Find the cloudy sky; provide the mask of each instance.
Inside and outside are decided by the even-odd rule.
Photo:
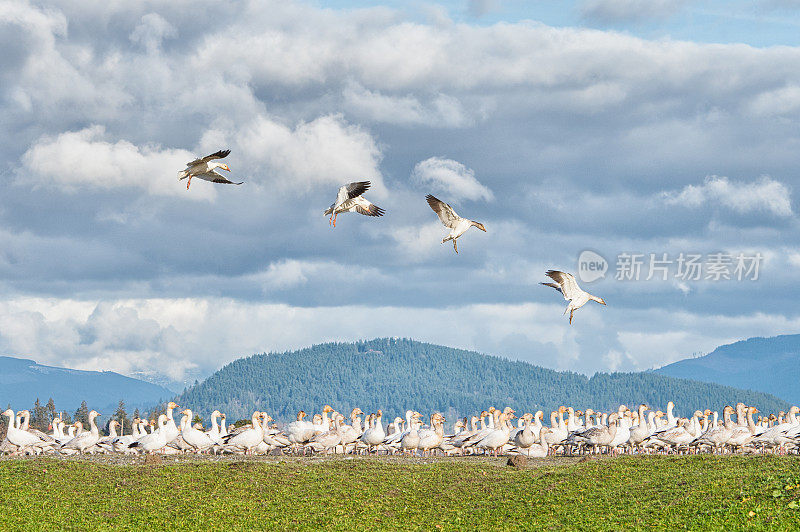
[[[480,0],[435,2],[375,2],[163,1],[124,2],[0,0],[0,181],[0,352],[48,364],[181,379],[203,376],[237,357],[327,341],[402,336],[511,357],[554,368],[584,372],[649,369],[745,337],[799,332],[800,235],[796,197],[800,143],[800,2],[688,0]],[[559,294],[538,284],[549,267],[575,272],[584,249],[604,257],[608,271],[584,288],[605,298],[607,307],[590,303],[568,325]],[[344,214],[332,230],[323,214],[341,184],[355,180],[373,181],[368,197],[388,212],[382,219]],[[246,184],[231,188],[196,180],[189,191],[175,175],[190,158],[228,147],[231,178]],[[459,241],[459,255],[440,239],[447,233],[423,199],[430,192],[451,203],[460,214],[485,223],[488,233],[471,230]],[[640,279],[621,279],[625,254],[642,258]],[[677,258],[699,255],[700,279],[682,274]],[[727,256],[730,279],[713,279],[713,256]],[[758,269],[736,279],[738,257],[758,257]],[[650,275],[651,257],[668,260]]]

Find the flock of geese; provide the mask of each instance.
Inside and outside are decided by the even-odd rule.
[[[352,212],[373,217],[381,217],[386,212],[362,196],[371,186],[370,180],[349,183],[340,187],[335,200],[324,213],[329,219],[329,224],[335,228],[338,214]],[[240,185],[244,182],[232,182],[215,170],[231,171],[227,164],[219,162],[230,154],[231,150],[225,149],[188,162],[185,169],[178,172],[178,180],[188,179],[187,190],[193,177],[219,184]],[[449,204],[429,194],[425,198],[428,204],[437,215],[444,226],[451,231],[442,239],[442,243],[452,240],[455,253],[458,254],[457,240],[472,226],[486,233],[485,224],[459,216]],[[572,323],[574,311],[592,300],[605,305],[605,301],[584,291],[579,287],[572,274],[550,269],[546,274],[555,282],[541,284],[555,288],[569,303],[564,313],[570,312],[569,322]]]
[[[89,413],[87,431],[79,421],[68,426],[58,417],[52,420],[52,432],[48,434],[29,427],[30,413],[26,410],[15,413],[11,408],[2,414],[8,418],[7,436],[0,446],[0,452],[18,455],[106,453],[141,454],[222,453],[249,454],[289,453],[302,454],[315,453],[437,455],[501,454],[543,458],[551,454],[636,453],[788,453],[800,453],[800,408],[794,406],[787,412],[753,418],[759,411],[742,403],[724,408],[720,420],[718,412],[696,410],[689,418],[675,418],[673,402],[668,402],[665,412],[652,410],[642,403],[635,412],[622,405],[614,412],[579,411],[563,406],[550,413],[549,427],[544,424],[542,410],[517,416],[512,408],[497,409],[492,407],[476,415],[456,421],[450,434],[444,431],[444,415],[438,412],[431,413],[428,426],[422,423],[422,414],[411,409],[385,426],[381,410],[367,415],[362,425],[363,410],[354,408],[348,419],[327,405],[308,422],[305,411],[298,412],[296,421],[279,428],[266,412],[253,412],[250,424],[231,429],[226,426],[226,416],[216,410],[212,413],[210,430],[192,422],[194,413],[188,409],[182,410],[179,425],[174,421],[173,410],[179,407],[171,401],[156,422],[133,419],[133,433],[123,435],[117,420],[110,421],[108,435],[101,435],[95,421],[99,414],[93,410]]]

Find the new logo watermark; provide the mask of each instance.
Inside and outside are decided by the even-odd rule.
[[[759,279],[760,269],[764,258],[761,253],[730,253],[718,252],[705,254],[680,252],[676,254],[662,253],[643,253],[623,252],[616,256],[614,279],[620,281],[658,280],[665,281],[672,279],[679,281],[755,281]],[[609,268],[609,262],[598,253],[590,250],[583,250],[578,257],[578,276],[581,281],[588,283],[604,278]]]
[[[578,275],[581,281],[589,283],[605,277],[608,267],[608,263],[604,257],[593,251],[589,250],[583,250],[578,257]]]

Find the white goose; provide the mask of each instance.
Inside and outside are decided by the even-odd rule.
[[[155,451],[163,450],[167,443],[165,431],[161,430],[167,423],[167,416],[164,414],[160,414],[158,418],[158,429],[150,433],[145,433],[136,441],[130,443],[128,447],[132,449],[140,449],[147,453],[151,453]]]
[[[18,448],[18,451],[32,450],[34,452],[39,453],[51,447],[57,443],[54,440],[46,441],[36,435],[15,426],[16,415],[12,409],[8,409],[2,414],[8,417],[7,439]]]
[[[450,229],[450,233],[441,241],[444,243],[449,240],[453,240],[454,250],[458,254],[457,243],[457,239],[465,233],[469,228],[473,226],[485,232],[485,227],[482,223],[466,219],[459,216],[450,205],[440,200],[432,195],[428,194],[426,199],[430,207],[438,216],[443,225]]]
[[[198,452],[203,452],[211,447],[216,443],[209,435],[202,431],[197,429],[192,425],[191,421],[193,418],[191,409],[186,409],[180,413],[184,416],[182,423],[182,427],[181,434],[185,442]]]
[[[609,426],[594,426],[579,432],[573,433],[567,441],[567,443],[584,443],[590,445],[597,451],[600,447],[607,446],[614,440],[618,427],[618,421],[619,417],[618,413],[614,412],[608,418]]]
[[[62,446],[62,449],[70,450],[77,450],[81,454],[96,444],[100,438],[98,429],[96,425],[95,420],[99,415],[99,413],[93,410],[88,413],[88,418],[90,426],[90,431],[82,432],[78,434],[68,442]]]
[[[431,450],[440,446],[444,440],[444,429],[443,424],[446,420],[442,414],[437,412],[431,415],[431,428],[427,429],[418,430],[419,441],[417,445],[417,449],[421,450],[425,453],[427,453]]]
[[[324,213],[324,215],[330,215],[329,222],[335,229],[336,219],[339,213],[348,212],[356,212],[363,215],[379,217],[384,215],[385,211],[363,198],[362,194],[371,187],[370,181],[348,183],[339,188],[336,200]]]
[[[144,435],[141,431],[145,423],[140,418],[133,418],[131,425],[132,433],[127,435],[122,435],[111,442],[115,451],[127,453],[135,453],[135,450],[129,448],[130,444],[136,441]]]
[[[230,171],[229,166],[216,160],[224,158],[230,154],[230,150],[221,150],[201,158],[196,159],[187,163],[186,168],[178,173],[178,179],[181,180],[188,178],[187,189],[188,191],[192,178],[196,178],[216,183],[240,185],[244,182],[234,183],[215,171],[218,168],[226,171]]]
[[[507,424],[508,417],[513,417],[513,412],[507,413],[502,411],[499,415],[499,421],[498,426],[478,442],[476,444],[477,448],[487,449],[493,452],[496,457],[500,449],[509,441],[510,428]]]
[[[226,447],[232,450],[244,450],[245,454],[252,453],[252,449],[263,441],[263,429],[259,420],[261,416],[261,412],[255,411],[251,417],[252,426],[240,432],[233,432],[223,438],[223,441]]]
[[[102,437],[101,436],[96,444],[96,446],[101,449],[106,453],[114,451],[113,443],[118,437],[116,429],[118,427],[122,427],[117,420],[110,420],[108,425],[109,435]]]
[[[420,414],[415,411],[409,423],[409,427],[400,439],[400,446],[404,453],[408,451],[413,454],[415,453],[418,447],[420,439],[419,436],[419,429],[422,424],[420,420]]]
[[[331,449],[335,449],[342,441],[341,422],[342,418],[341,415],[334,415],[333,418],[334,428],[326,432],[314,436],[314,437],[306,446],[317,452],[322,452],[329,453]]]
[[[522,429],[517,431],[512,437],[517,449],[520,454],[526,454],[527,449],[531,447],[535,442],[537,437],[534,433],[531,426],[531,420],[534,416],[528,412],[519,418],[525,423]]]
[[[305,444],[313,438],[315,434],[315,427],[313,423],[303,420],[308,415],[302,410],[298,412],[296,421],[293,422],[287,425],[285,430],[287,438],[293,446]]]
[[[363,411],[357,407],[352,410],[350,417],[352,421],[350,425],[343,424],[340,431],[341,435],[341,444],[344,448],[345,454],[347,451],[347,446],[358,441],[363,432],[359,415],[363,415]]]
[[[204,433],[217,445],[222,445],[222,435],[218,424],[216,420],[222,416],[219,410],[214,410],[211,415],[211,428]]]
[[[555,270],[548,270],[545,274],[556,282],[554,283],[541,283],[542,285],[549,286],[560,292],[569,303],[564,313],[570,312],[569,322],[572,323],[574,311],[579,309],[589,301],[592,300],[606,306],[605,301],[601,298],[590,294],[580,288],[572,274],[567,273]]]
[[[548,438],[547,437],[550,432],[550,429],[544,427],[539,431],[538,441],[530,445],[526,448],[520,448],[519,450],[522,455],[532,458],[544,458],[548,456],[549,452]]]
[[[381,420],[383,413],[379,409],[375,415],[374,425],[366,429],[361,436],[360,440],[368,446],[368,451],[371,452],[374,447],[382,443],[386,437],[385,431]]]
[[[639,446],[650,434],[646,417],[644,412],[650,408],[645,404],[640,404],[638,410],[638,425],[632,426],[630,430],[628,442],[634,448]],[[651,417],[655,416],[655,412],[649,412]]]

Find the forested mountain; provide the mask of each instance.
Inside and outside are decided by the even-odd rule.
[[[767,392],[795,404],[800,404],[800,335],[784,335],[769,338],[757,337],[721,346],[705,356],[687,359],[665,366],[654,371],[660,374],[676,377],[686,378]]]
[[[84,400],[90,407],[107,416],[111,415],[116,409],[120,400],[124,400],[129,407],[150,407],[170,398],[174,393],[163,387],[108,371],[103,372],[78,370],[40,365],[31,360],[0,356],[0,404],[4,408],[8,405],[17,410],[32,408],[37,397],[43,405],[52,397],[58,410],[75,411]]]
[[[624,403],[632,408],[642,402],[662,410],[670,399],[676,402],[678,413],[688,414],[696,409],[709,407],[719,410],[725,405],[741,401],[767,412],[788,409],[787,403],[768,394],[667,377],[650,372],[597,374],[591,378],[571,372],[560,372],[497,357],[404,339],[378,339],[354,343],[328,343],[292,352],[256,355],[231,362],[201,383],[191,387],[177,398],[178,403],[206,416],[215,408],[235,417],[247,417],[256,408],[284,421],[293,419],[297,411],[318,412],[327,402],[343,413],[357,406],[367,412],[382,409],[387,416],[402,415],[406,409],[414,409],[426,414],[441,410],[449,420],[493,406],[510,406],[519,411],[552,410],[561,405],[607,410]]]

